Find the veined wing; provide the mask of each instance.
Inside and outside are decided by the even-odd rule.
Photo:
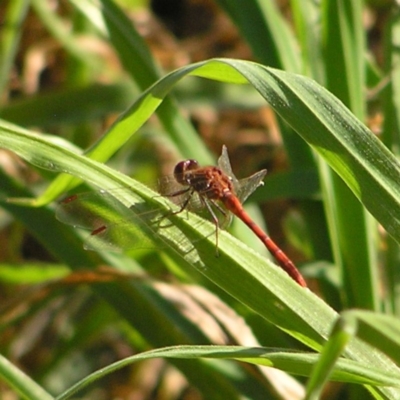
[[[242,203],[260,186],[263,185],[263,180],[266,174],[267,174],[267,170],[262,170],[254,174],[249,177],[239,180],[237,179],[232,170],[228,155],[227,148],[223,144],[222,153],[218,160],[218,166],[224,173],[230,177],[236,193],[236,195]]]
[[[85,249],[97,251],[103,250],[120,251],[124,249],[143,248],[153,248],[155,245],[151,238],[154,235],[161,223],[162,215],[160,211],[155,209],[144,212],[141,208],[140,203],[128,207],[122,203],[108,191],[100,190],[101,191],[84,193],[70,196],[60,202],[56,209],[56,218],[62,222],[75,227],[85,229],[91,231],[85,240],[84,247]]]

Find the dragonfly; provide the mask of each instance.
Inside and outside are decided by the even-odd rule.
[[[173,170],[174,189],[168,192],[163,189],[163,195],[179,204],[178,209],[158,219],[159,221],[166,217],[179,214],[186,210],[195,211],[202,209],[207,211],[215,227],[216,251],[218,255],[218,233],[220,229],[229,225],[233,215],[240,219],[261,241],[273,256],[281,268],[302,287],[308,287],[305,280],[293,262],[259,225],[254,222],[243,206],[243,202],[262,184],[267,171],[264,169],[246,178],[239,180],[235,177],[231,167],[226,146],[224,145],[216,166],[209,166],[201,167],[196,160],[191,159],[178,162]],[[118,240],[119,236],[116,232],[120,224],[117,219],[120,218],[122,224],[133,223],[134,217],[122,220],[120,215],[121,211],[126,214],[127,207],[117,201],[111,200],[114,206],[119,203],[115,212],[110,215],[101,216],[102,207],[93,206],[96,202],[94,192],[84,196],[78,194],[68,197],[62,201],[56,211],[56,217],[62,222],[75,226],[91,229],[91,233],[85,242],[85,248],[93,250],[114,249],[135,247],[135,235],[130,235],[124,240]],[[112,199],[108,192],[101,191],[102,195]]]

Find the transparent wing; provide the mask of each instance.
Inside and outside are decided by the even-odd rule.
[[[221,155],[218,160],[218,166],[224,173],[230,177],[236,191],[239,182],[238,181],[232,170],[227,150],[227,146],[223,145]]]
[[[258,187],[263,185],[263,180],[267,173],[267,170],[264,169],[254,174],[249,177],[242,179],[238,183],[238,187],[236,190],[236,194],[240,201],[243,203]]]
[[[218,160],[218,167],[226,174],[231,178],[236,194],[239,199],[242,203],[260,186],[263,185],[263,180],[266,174],[267,174],[267,170],[262,170],[256,173],[249,177],[239,180],[235,176],[232,170],[228,155],[227,149],[224,144],[222,148],[222,153]]]
[[[56,208],[56,217],[60,222],[90,231],[83,244],[86,250],[100,251],[104,250],[118,252],[131,249],[165,249],[168,245],[169,238],[174,237],[176,241],[180,243],[180,247],[186,252],[193,248],[193,243],[171,221],[172,209],[171,214],[156,209],[150,210],[148,203],[136,203],[130,207],[126,206],[113,196],[113,192],[121,189],[108,191],[104,190],[73,195],[60,202]]]
[[[70,196],[62,200],[58,205],[56,209],[56,218],[62,222],[80,228],[93,230],[99,228],[106,221],[111,223],[120,219],[125,215],[129,217],[129,208],[124,205],[107,191],[101,190],[99,191],[83,193]]]
[[[119,251],[123,249],[134,248],[154,248],[154,242],[149,238],[151,237],[150,230],[156,230],[162,218],[161,213],[157,210],[148,210],[144,212],[140,210],[140,205],[136,205],[128,207],[123,204],[107,191],[102,191],[84,193],[68,197],[59,203],[56,209],[56,218],[60,221],[69,225],[91,231],[85,240],[84,247],[89,250],[106,250]]]

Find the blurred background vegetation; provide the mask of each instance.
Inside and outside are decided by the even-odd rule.
[[[0,118],[24,127],[57,136],[85,150],[95,143],[144,90],[168,72],[191,63],[217,57],[253,60],[268,66],[310,76],[342,100],[396,155],[399,149],[398,122],[398,33],[399,5],[394,1],[280,1],[170,0],[101,2],[115,28],[110,38],[106,33],[96,5],[90,1],[1,0],[0,4]],[[176,269],[173,261],[155,252],[131,260],[122,273],[103,266],[111,260],[97,261],[98,269],[73,271],[35,235],[35,225],[44,217],[37,211],[37,220],[26,226],[21,208],[4,204],[5,197],[39,196],[54,178],[49,172],[32,168],[12,153],[0,148],[2,204],[0,215],[0,351],[52,393],[60,393],[90,372],[129,355],[162,345],[192,343],[243,344],[302,349],[293,339],[213,287],[208,287],[200,276],[189,277]],[[243,178],[263,168],[269,169],[266,184],[253,199],[261,205],[262,214],[253,206],[251,212],[302,269],[312,288],[337,311],[353,307],[398,314],[398,247],[372,220],[343,183],[330,176],[333,198],[327,198],[327,183],[321,183],[322,170],[308,146],[276,116],[252,86],[227,85],[195,78],[182,80],[174,89],[173,94],[107,163],[112,167],[143,182],[155,182],[159,176],[170,174],[177,160],[194,156],[203,163],[214,163],[226,143],[235,175]],[[232,363],[201,362],[195,365],[154,359],[121,370],[82,392],[78,398],[99,399],[301,398],[303,387],[290,376]],[[329,399],[359,398],[367,393],[361,387],[331,383],[324,394]],[[106,293],[110,284],[118,287],[121,308],[117,310],[91,290],[94,286]],[[130,280],[147,300],[136,299],[124,284]],[[0,392],[9,400],[18,398],[12,389],[0,382]],[[240,234],[242,239],[261,252],[265,252],[249,234]],[[54,221],[52,235],[62,235],[60,224]],[[176,302],[187,312],[171,310]],[[129,322],[124,313],[135,314]],[[153,331],[164,325],[165,332]]]

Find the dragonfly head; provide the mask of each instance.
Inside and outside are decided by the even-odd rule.
[[[188,160],[182,161],[177,164],[176,165],[174,169],[174,176],[177,182],[183,185],[187,185],[190,184],[190,183],[186,177],[187,172],[192,171],[199,168],[199,163],[195,160],[192,159]]]

